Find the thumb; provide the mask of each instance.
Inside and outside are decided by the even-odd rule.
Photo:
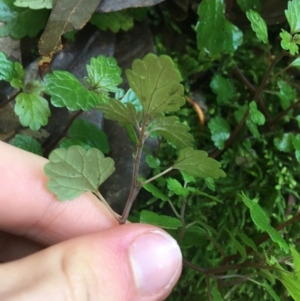
[[[126,224],[96,233],[68,240],[48,248],[32,255],[16,261],[0,265],[0,300],[7,301],[38,301],[42,300],[71,301],[95,301],[99,300],[114,301],[130,301],[141,300],[145,301],[164,300],[169,294],[181,274],[182,260],[180,250],[175,240],[162,230],[148,225],[134,224]]]

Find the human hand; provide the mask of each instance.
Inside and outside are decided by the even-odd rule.
[[[178,245],[166,232],[153,226],[141,224],[127,224],[120,226],[105,206],[89,192],[70,202],[58,202],[53,194],[46,189],[47,179],[42,170],[46,160],[42,158],[0,142],[0,261],[5,263],[0,265],[0,301],[48,301],[92,301],[96,300],[113,301],[157,301],[165,299],[180,276],[182,264],[181,254]]]

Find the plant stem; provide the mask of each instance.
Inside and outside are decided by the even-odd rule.
[[[15,99],[16,96],[22,92],[22,90],[20,90],[14,94],[6,100],[4,101],[0,104],[0,108],[2,108],[8,104],[10,102]]]
[[[98,190],[96,193],[95,191],[95,194],[98,198],[108,209],[115,217],[118,220],[120,220],[121,216],[112,210],[112,209],[105,199]]]
[[[143,185],[146,184],[156,179],[157,178],[158,178],[165,174],[169,172],[174,168],[170,167],[168,168],[162,172],[145,181],[141,184]]]

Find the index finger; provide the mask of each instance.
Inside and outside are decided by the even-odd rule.
[[[21,235],[44,245],[48,245],[74,237],[89,233],[92,233],[118,225],[117,221],[103,204],[94,196],[90,193],[86,193],[72,201],[59,202],[54,195],[46,187],[47,178],[43,172],[43,167],[47,160],[43,158],[19,149],[0,141],[0,229],[17,235]]]

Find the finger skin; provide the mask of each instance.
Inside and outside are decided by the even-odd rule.
[[[13,262],[0,265],[0,300],[5,301],[54,301],[96,301],[100,300],[111,301],[157,301],[164,300],[169,294],[181,272],[181,260],[176,261],[177,268],[171,281],[166,287],[153,294],[146,294],[137,288],[129,258],[129,250],[135,238],[151,231],[163,231],[149,225],[133,224],[127,224],[96,233],[72,239],[58,244],[25,258]],[[161,277],[157,272],[156,278]]]
[[[47,178],[43,171],[43,167],[47,160],[43,158],[22,150],[16,148],[0,141],[0,212],[1,216],[0,221],[0,230],[14,234],[23,236],[43,245],[49,245],[74,237],[95,232],[118,225],[117,221],[103,204],[95,197],[90,193],[86,193],[74,200],[62,202],[57,201],[55,195],[48,191],[46,187]]]

